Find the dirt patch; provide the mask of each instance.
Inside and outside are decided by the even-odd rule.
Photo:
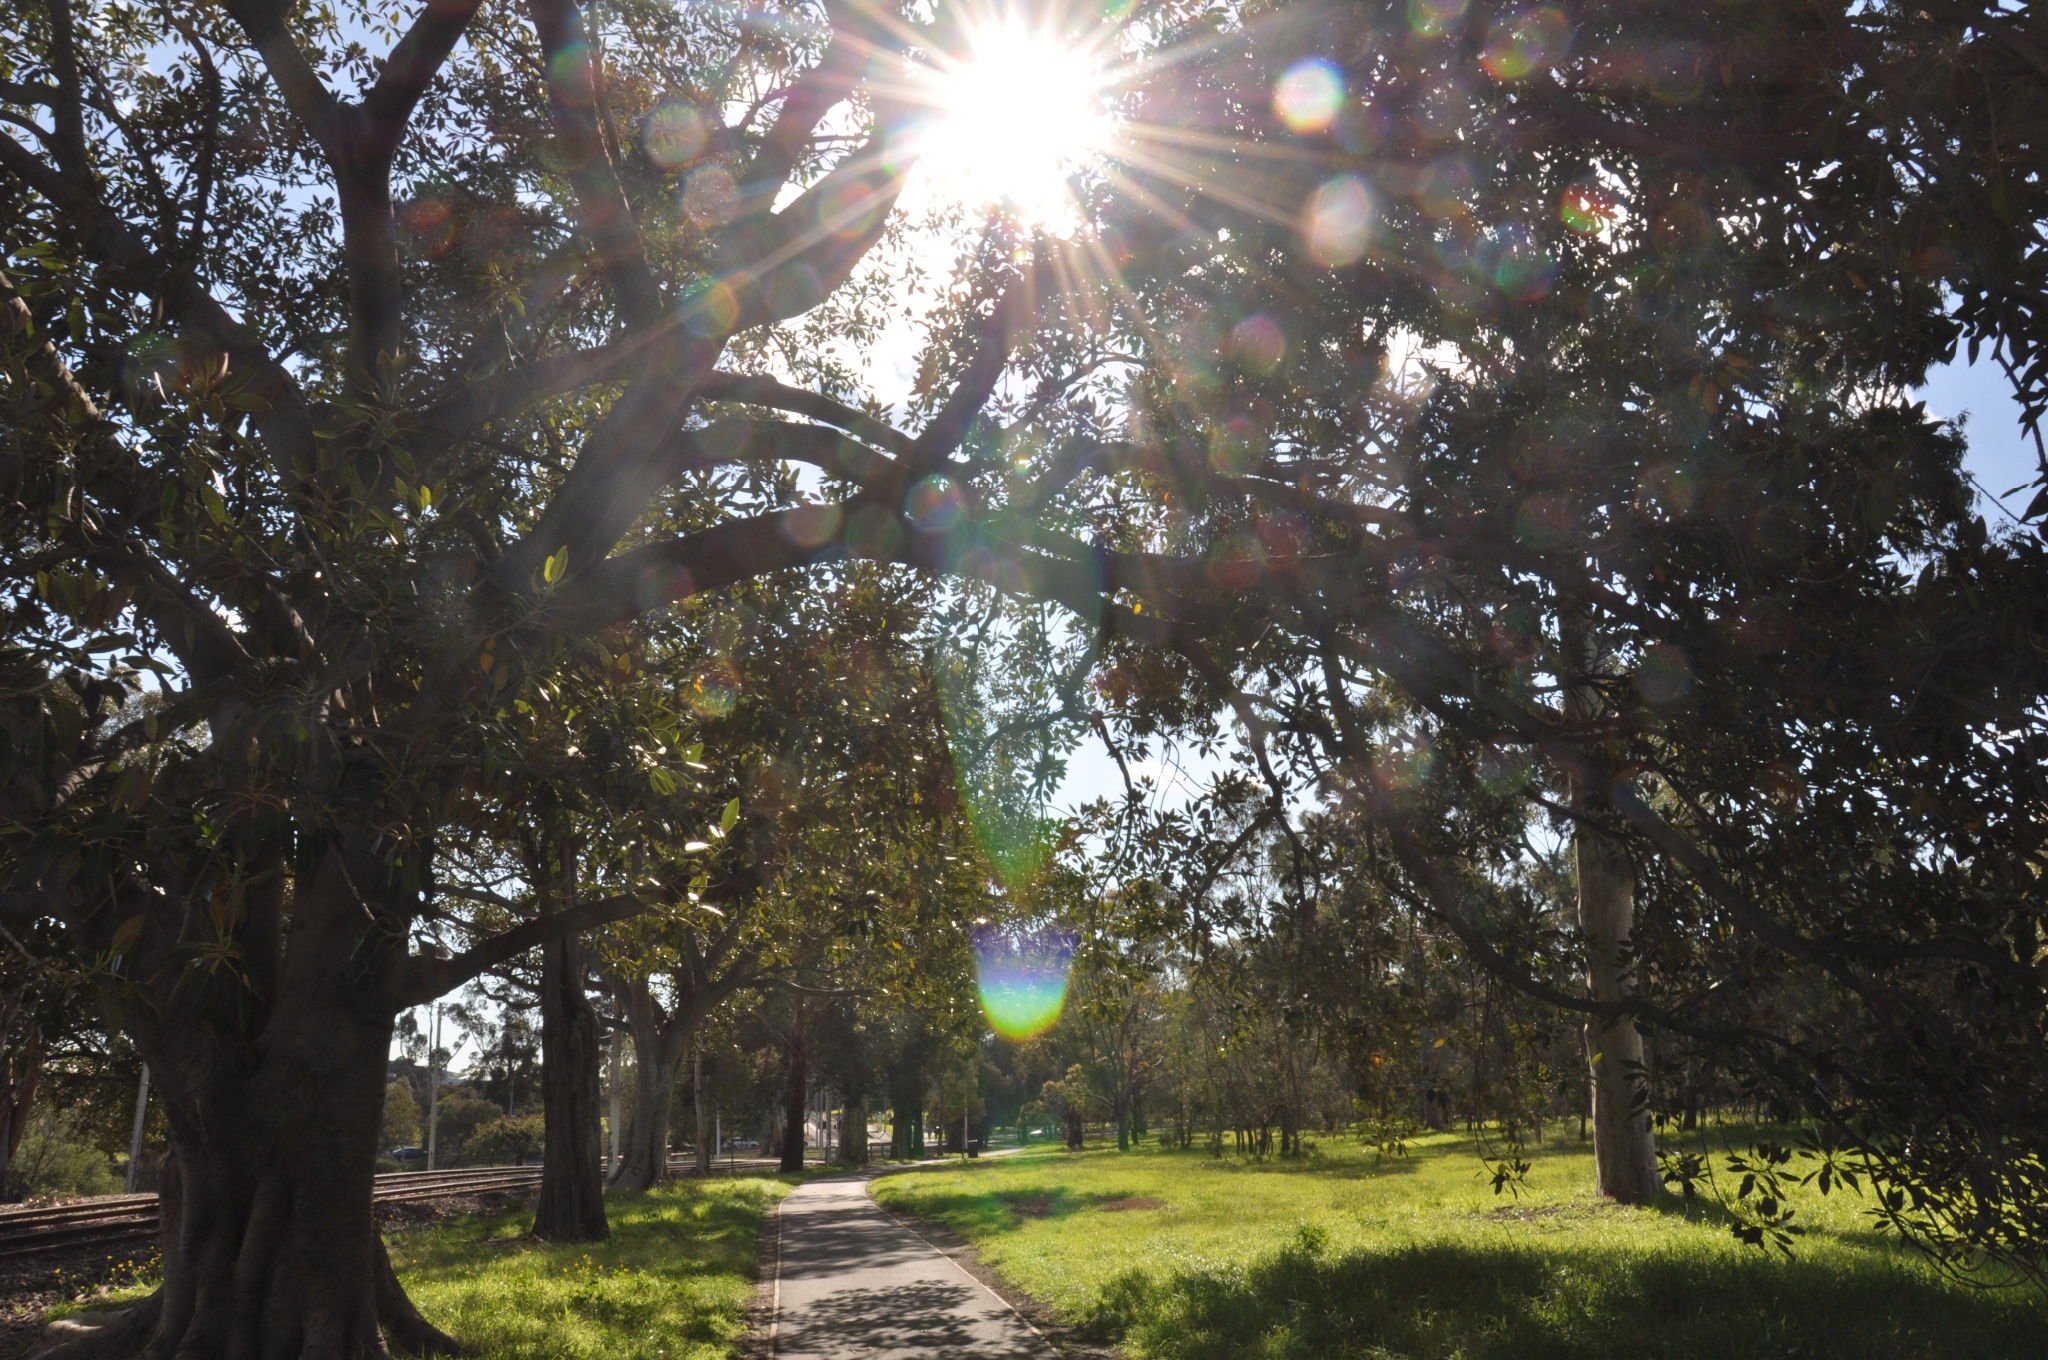
[[[1056,1207],[1053,1197],[1049,1195],[1041,1195],[1036,1197],[1008,1201],[1008,1207],[1020,1217],[1040,1219],[1052,1216]]]
[[[1168,1207],[1164,1202],[1156,1199],[1143,1197],[1122,1197],[1102,1202],[1094,1207],[1106,1212],[1159,1211]]]
[[[517,1209],[530,1208],[536,1199],[530,1191],[519,1190],[510,1192],[492,1192],[417,1201],[387,1202],[375,1206],[376,1220],[381,1231],[401,1232],[455,1217],[481,1215],[495,1216]]]
[[[1589,1219],[1624,1212],[1623,1207],[1609,1202],[1569,1201],[1538,1205],[1507,1204],[1495,1208],[1482,1215],[1486,1219],[1505,1222],[1537,1222],[1566,1218]]]
[[[876,1201],[882,1212],[944,1254],[1010,1306],[1066,1360],[1129,1360],[1125,1352],[1114,1346],[1083,1336],[1078,1328],[1059,1319],[1046,1304],[1014,1288],[994,1271],[982,1265],[974,1248],[942,1225],[913,1217]],[[1048,1214],[1052,1211],[1052,1197],[1044,1196],[1029,1200],[1012,1201],[1011,1208],[1021,1210],[1022,1205],[1044,1203]]]

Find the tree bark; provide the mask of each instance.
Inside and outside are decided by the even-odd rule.
[[[804,1003],[801,995],[795,998],[791,1036],[788,1053],[788,1078],[784,1107],[784,1132],[779,1170],[786,1172],[802,1172],[805,1147],[805,1126],[807,1110],[807,1072],[804,1027]]]
[[[614,984],[633,1035],[635,1063],[631,1110],[626,1121],[623,1151],[610,1182],[624,1189],[648,1190],[667,1177],[668,1141],[674,1090],[682,1050],[689,1031],[682,1025],[689,1013],[688,1007],[666,1016],[653,998],[649,978],[620,979]]]
[[[399,912],[382,894],[405,891],[382,874],[382,855],[349,852],[350,838],[342,832],[297,876],[288,932],[281,930],[286,886],[281,860],[252,859],[235,904],[243,949],[238,972],[203,973],[147,935],[136,942],[133,991],[117,996],[117,1016],[149,1064],[171,1135],[160,1192],[164,1283],[152,1298],[97,1325],[45,1337],[49,1353],[78,1357],[306,1357],[310,1360],[383,1360],[391,1349],[455,1354],[456,1342],[418,1316],[392,1273],[373,1216],[372,1191],[397,984],[406,966],[404,933],[385,927]],[[210,883],[189,914],[220,909]]]
[[[0,1203],[11,1197],[11,1165],[30,1120],[43,1063],[43,1045],[40,1027],[30,1018],[20,1049],[21,1075],[17,1078],[12,1075],[16,1055],[0,1051]],[[9,1035],[0,1030],[0,1046],[4,1046]]]
[[[1590,1017],[1583,1027],[1589,1066],[1591,1116],[1598,1192],[1624,1204],[1647,1204],[1659,1189],[1655,1140],[1650,1121],[1643,1039],[1633,1016]],[[1594,1001],[1623,1001],[1633,994],[1636,974],[1633,935],[1634,871],[1625,846],[1599,829],[1593,818],[1599,813],[1602,796],[1581,772],[1572,778],[1571,797],[1579,819],[1575,825],[1574,848],[1581,936],[1585,944],[1588,993]],[[1589,676],[1598,672],[1604,662],[1587,630],[1569,627],[1564,634],[1572,664]],[[1594,685],[1574,684],[1566,694],[1567,718],[1583,724],[1598,718],[1604,704]]]
[[[695,1129],[695,1166],[698,1176],[703,1177],[710,1175],[714,1151],[710,1144],[713,1135],[710,1114],[706,1107],[702,1049],[700,1045],[693,1053],[693,1094]]]
[[[861,1166],[867,1164],[869,1157],[867,1130],[867,1111],[864,1099],[848,1098],[842,1110],[840,1133],[839,1163],[849,1166]]]
[[[609,1234],[603,1200],[601,1141],[598,1016],[585,991],[586,955],[580,940],[559,940],[544,946],[542,977],[542,1076],[545,1134],[542,1182],[533,1230],[536,1237],[559,1242],[603,1241]]]

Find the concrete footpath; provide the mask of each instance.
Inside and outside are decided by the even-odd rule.
[[[881,1211],[866,1193],[871,1173],[810,1181],[781,1201],[772,1273],[774,1306],[768,1353],[777,1360],[868,1360],[872,1357],[918,1356],[930,1360],[1055,1360],[1055,1352],[1015,1311],[953,1261]]]

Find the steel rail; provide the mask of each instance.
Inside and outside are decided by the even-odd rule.
[[[118,1244],[158,1233],[161,1224],[156,1193],[95,1198],[60,1205],[0,1208],[0,1262],[98,1245]],[[372,1199],[375,1204],[420,1202],[463,1195],[537,1187],[543,1170],[538,1166],[468,1168],[448,1171],[380,1173],[374,1177]],[[714,1172],[737,1173],[775,1165],[770,1159],[752,1158],[714,1163]],[[687,1174],[693,1169],[688,1159],[671,1159],[670,1171]]]

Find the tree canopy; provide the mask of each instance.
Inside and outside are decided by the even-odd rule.
[[[1989,6],[1370,3],[1050,10],[1035,21],[1102,56],[1116,136],[1073,180],[1074,221],[1054,231],[993,212],[901,208],[933,110],[915,72],[972,45],[974,5],[330,4],[37,0],[0,16],[0,215],[7,652],[6,913],[53,923],[162,1082],[187,1196],[185,1259],[147,1317],[159,1346],[442,1347],[389,1278],[368,1200],[392,1016],[552,941],[750,884],[774,862],[686,848],[708,826],[748,845],[799,813],[807,852],[855,867],[794,884],[793,912],[857,903],[875,808],[958,797],[1000,888],[1044,866],[1033,801],[1058,775],[1043,740],[1089,727],[1120,751],[1162,734],[1237,738],[1241,771],[1190,814],[1119,827],[1127,874],[1196,943],[1244,913],[1300,942],[1360,903],[1428,919],[1493,979],[1617,1036],[1664,1030],[1733,1062],[1875,1181],[1888,1222],[1952,1261],[2040,1269],[2043,1162],[2043,489],[2019,526],[1987,527],[1960,470],[1961,438],[1911,398],[1932,362],[1988,345],[2036,422],[2048,405],[2038,245],[2044,36],[2028,16]],[[769,580],[818,651],[765,679],[788,706],[709,763],[736,609]],[[834,625],[851,668],[887,659],[861,628],[918,636],[930,704],[913,716],[835,709]],[[873,400],[847,350],[869,344],[909,296],[925,300],[919,373],[901,409]],[[494,861],[572,888],[522,917],[449,876]],[[1556,865],[1541,839],[1574,847],[1580,920],[1546,927],[1525,888]],[[844,791],[791,782],[807,741],[850,771]]]

